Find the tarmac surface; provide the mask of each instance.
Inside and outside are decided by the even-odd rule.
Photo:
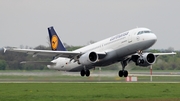
[[[73,72],[57,71],[52,71],[54,70],[46,71],[17,71],[13,70],[15,71],[0,71],[0,76],[58,76],[62,75],[66,76],[64,75],[69,76],[80,76],[80,73],[78,72]],[[91,75],[89,76],[102,76],[109,77],[118,76],[118,71],[94,71],[96,72],[92,71],[91,70]],[[152,76],[180,76],[180,71],[168,71],[162,72],[164,71],[158,72],[160,71],[156,71],[152,73]],[[130,71],[129,74],[129,76],[151,76],[151,73],[148,71]]]
[[[55,71],[51,70],[47,71],[17,71],[13,70],[15,71],[0,71],[0,83],[74,83],[84,83],[88,82],[101,83],[121,83],[128,82],[125,80],[127,79],[123,77],[123,78],[118,77],[118,71],[91,71],[91,73],[90,77],[81,77],[79,72],[71,72]],[[179,71],[156,71],[152,73],[152,75],[151,76],[149,71],[130,71],[129,73],[129,77],[137,77],[138,79],[139,80],[135,82],[148,83],[154,82],[167,83],[180,83],[180,77],[179,79],[180,73]]]

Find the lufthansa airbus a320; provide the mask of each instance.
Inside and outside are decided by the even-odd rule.
[[[51,61],[24,61],[20,63],[37,63],[46,64],[49,69],[53,69],[63,71],[76,72],[80,72],[81,77],[82,76],[90,76],[90,72],[89,69],[90,69],[101,66],[105,66],[120,62],[122,66],[122,71],[121,69],[118,73],[119,77],[126,77],[128,76],[128,72],[125,68],[130,61],[133,61],[136,65],[141,66],[149,66],[155,63],[156,59],[159,55],[170,55],[177,54],[173,52],[171,53],[157,53],[143,52],[143,50],[145,50],[149,48],[153,45],[154,45],[157,40],[156,36],[150,29],[146,28],[137,28],[118,34],[98,42],[89,45],[73,51],[67,51],[60,39],[57,35],[53,27],[49,27],[48,30],[51,46],[52,50],[35,50],[31,49],[9,48],[4,48],[4,51],[9,51],[22,52],[36,56],[39,55],[49,56],[56,57]]]

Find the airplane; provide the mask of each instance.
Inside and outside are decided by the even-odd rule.
[[[48,31],[52,50],[37,50],[31,49],[9,48],[4,48],[4,52],[8,51],[21,52],[33,55],[34,56],[41,55],[48,56],[52,56],[54,60],[50,61],[24,61],[20,63],[38,63],[47,65],[48,68],[51,69],[62,71],[75,72],[80,72],[81,77],[82,76],[90,76],[90,72],[89,70],[94,68],[96,67],[107,66],[115,63],[120,62],[122,66],[122,71],[121,69],[118,73],[119,77],[127,77],[128,75],[128,71],[124,69],[130,61],[134,62],[137,66],[141,66],[145,67],[153,65],[155,62],[157,57],[161,55],[172,55],[176,54],[175,52],[169,53],[160,53],[142,52],[145,50],[149,48],[153,45],[154,45],[157,40],[157,37],[150,29],[146,28],[137,28],[121,33],[105,39],[101,41],[88,45],[73,51],[67,51],[62,42],[55,31],[53,26],[48,28]]]

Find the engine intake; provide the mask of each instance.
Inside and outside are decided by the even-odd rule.
[[[94,52],[91,52],[89,55],[89,60],[93,62],[94,62],[98,59],[98,55]]]

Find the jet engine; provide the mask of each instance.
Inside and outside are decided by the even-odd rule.
[[[156,56],[154,54],[150,53],[144,53],[140,56],[139,57],[138,59],[137,57],[136,64],[136,65],[143,66],[148,66],[154,64],[156,60]]]
[[[88,52],[86,53],[81,56],[80,55],[79,62],[81,64],[86,65],[90,65],[97,62],[98,60],[98,54],[95,52]]]

